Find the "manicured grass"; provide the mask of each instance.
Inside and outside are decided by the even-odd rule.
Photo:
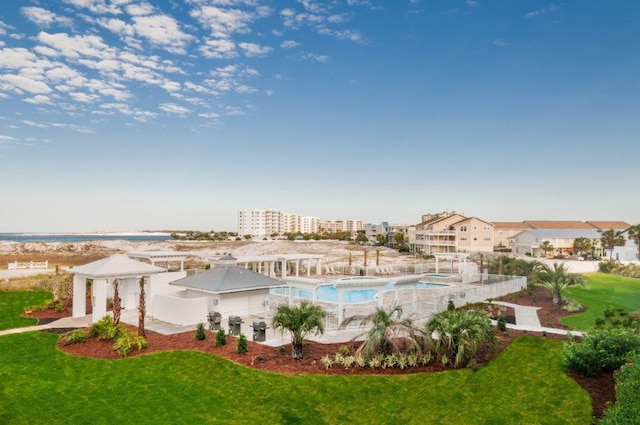
[[[40,305],[52,299],[52,294],[47,291],[30,291],[10,292],[0,291],[0,330],[29,326],[37,324],[37,319],[33,318],[20,317],[26,306],[35,306]]]
[[[23,424],[86,424],[142,423],[165,424],[190,423],[283,423],[326,424],[354,423],[525,424],[587,424],[592,419],[589,395],[564,373],[560,364],[561,342],[529,337],[519,338],[490,364],[475,371],[467,369],[438,373],[385,376],[327,376],[305,375],[288,376],[267,373],[246,368],[205,353],[184,351],[166,352],[118,360],[103,360],[72,357],[54,348],[57,336],[41,332],[0,336],[0,423]]]
[[[568,316],[562,319],[563,324],[578,330],[591,330],[595,325],[595,320],[599,317],[603,317],[604,310],[608,308],[622,308],[629,312],[635,312],[640,311],[640,279],[622,277],[600,273],[587,276],[587,283],[585,287],[570,287],[565,292],[565,296],[575,299],[587,307],[586,311],[579,314]]]

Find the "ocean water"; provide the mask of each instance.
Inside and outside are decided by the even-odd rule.
[[[41,233],[0,233],[0,241],[25,242],[36,242],[53,243],[57,242],[64,243],[74,243],[94,241],[122,240],[143,242],[164,241],[172,239],[169,234],[159,233],[125,233],[119,234],[115,233],[105,234],[92,234],[80,233],[76,234],[70,233],[65,234]]]

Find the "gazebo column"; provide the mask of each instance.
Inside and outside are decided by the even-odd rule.
[[[438,274],[439,272],[439,257],[436,255],[435,273]]]
[[[268,266],[269,270],[268,275],[273,278],[277,277],[276,276],[275,269],[275,261],[268,261]]]
[[[310,259],[308,260],[307,261],[307,277],[310,277],[311,275],[311,267],[312,263]]]
[[[86,278],[74,275],[73,280],[73,296],[72,317],[84,317],[86,314]]]
[[[286,259],[282,259],[281,264],[281,279],[282,279],[286,278],[287,274],[287,261]]]
[[[317,265],[316,274],[318,275],[322,275],[322,260],[320,259],[317,260]]]
[[[93,284],[93,293],[92,304],[93,308],[92,317],[92,323],[98,322],[101,319],[107,314],[107,291],[108,283],[107,279],[94,279]]]
[[[301,264],[301,260],[297,259],[294,263],[295,267],[295,276],[298,277],[299,277],[299,272]]]

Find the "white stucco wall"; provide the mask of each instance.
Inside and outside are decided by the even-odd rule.
[[[208,311],[208,301],[206,296],[202,295],[198,297],[193,296],[185,291],[179,291],[171,293],[159,294],[153,296],[153,306],[150,310],[153,317],[159,320],[179,325],[193,325],[202,322],[206,323]]]
[[[266,288],[262,290],[258,290],[227,294],[220,294],[219,298],[220,298],[218,305],[213,307],[212,310],[220,312],[226,319],[230,315],[244,316],[245,315],[262,315],[267,310],[268,304],[266,307],[263,303],[269,299],[269,292]]]

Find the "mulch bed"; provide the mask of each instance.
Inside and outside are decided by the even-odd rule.
[[[291,357],[291,344],[284,345],[284,353],[276,347],[272,347],[248,341],[249,351],[245,354],[235,354],[236,342],[234,336],[227,336],[227,344],[222,347],[214,347],[215,333],[207,329],[205,341],[196,340],[193,332],[171,335],[163,335],[150,331],[146,331],[147,348],[139,352],[135,350],[128,357],[133,357],[168,350],[195,350],[223,357],[240,365],[274,373],[293,374],[354,375],[392,375],[414,373],[436,372],[452,369],[437,362],[433,362],[426,366],[410,367],[403,370],[396,368],[360,368],[354,367],[347,369],[337,364],[327,370],[320,359],[326,355],[332,356],[346,343],[332,344],[324,344],[308,341],[304,345],[304,359],[295,362]],[[505,296],[499,300],[521,305],[530,305],[542,308],[538,311],[543,326],[558,328],[564,328],[559,321],[561,317],[571,314],[554,305],[547,291],[543,288],[535,288],[531,295],[526,292]],[[594,378],[586,378],[570,372],[567,374],[581,385],[592,397],[593,416],[602,417],[606,405],[615,401],[615,382],[612,374],[603,374]],[[113,341],[100,341],[90,337],[86,343],[63,346],[62,339],[58,342],[58,348],[74,356],[91,357],[105,359],[120,359],[119,355],[112,349]],[[496,350],[490,351],[485,348],[479,350],[477,361],[479,365],[490,361],[503,351],[514,339],[522,335],[528,335],[560,340],[566,340],[565,336],[550,334],[545,335],[509,329],[506,333],[495,330],[501,341]],[[28,315],[43,320],[70,316],[71,308],[67,308],[67,312],[53,314],[53,310],[35,311]],[[513,315],[512,309],[502,310],[504,316]],[[62,333],[71,329],[52,330],[57,333]],[[135,327],[128,326],[130,331],[138,331]]]

